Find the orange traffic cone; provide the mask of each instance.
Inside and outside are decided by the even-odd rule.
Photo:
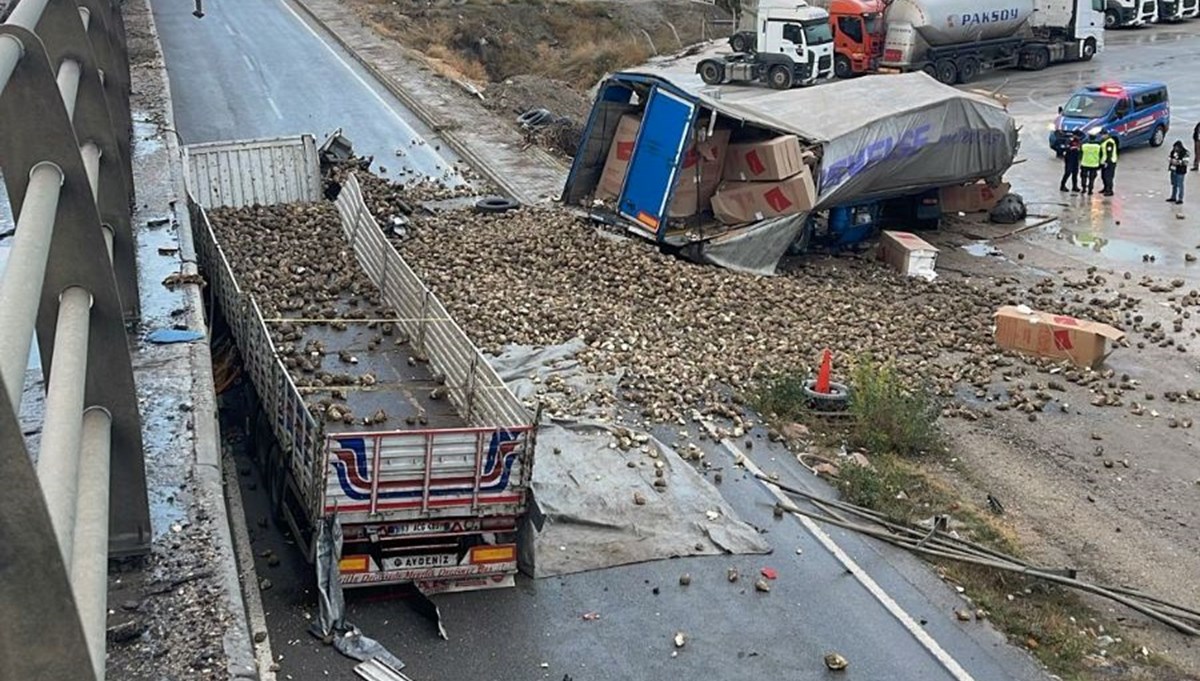
[[[831,382],[832,358],[831,352],[828,348],[824,350],[819,370],[815,387],[815,392],[820,394],[827,395],[831,392],[830,386]]]

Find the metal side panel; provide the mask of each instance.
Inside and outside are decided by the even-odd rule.
[[[314,138],[309,134],[286,137],[189,145],[185,149],[189,193],[205,208],[232,207],[318,201],[321,197],[322,189],[318,154]]]
[[[618,204],[620,214],[656,234],[663,225],[682,155],[696,111],[695,102],[656,86],[649,97]]]
[[[371,433],[343,433],[328,436],[327,450],[329,472],[325,484],[325,513],[338,512],[345,523],[431,518],[519,515],[525,501],[528,483],[525,467],[529,465],[530,428],[512,430],[479,428],[418,430]]]

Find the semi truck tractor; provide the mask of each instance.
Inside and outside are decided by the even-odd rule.
[[[1104,22],[1105,28],[1114,28],[1140,26],[1155,22],[1158,15],[1158,0],[1106,0]]]
[[[923,71],[947,84],[970,82],[984,71],[1007,68],[1040,70],[1053,63],[1069,61],[1088,61],[1103,48],[1104,0],[1016,0],[1004,3],[981,3],[976,0],[896,0],[888,6],[886,14],[886,37],[881,70]]]
[[[807,86],[832,77],[834,67],[833,40],[828,11],[810,6],[802,0],[759,2],[757,10],[743,15],[743,21],[753,21],[754,31],[738,31],[729,40],[734,53],[705,59],[697,64],[696,71],[705,83],[711,85],[735,82],[763,82],[776,89],[787,89],[797,86]]]
[[[834,65],[834,75],[843,79],[876,71],[882,56],[885,35],[884,24],[884,14],[887,4],[886,0],[813,0],[810,4],[827,12],[830,29],[833,37]],[[755,9],[752,4],[749,8],[744,9],[739,21],[739,30],[729,38],[730,45],[735,52],[753,51],[757,44],[756,18],[761,7]]]
[[[1156,22],[1161,23],[1175,23],[1200,14],[1200,0],[1157,0],[1157,11]]]

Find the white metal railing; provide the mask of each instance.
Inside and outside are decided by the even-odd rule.
[[[0,656],[0,678],[104,679],[108,557],[143,553],[149,548],[150,528],[137,404],[124,322],[138,311],[131,228],[129,87],[120,4],[117,0],[19,0],[0,29],[0,161],[17,224],[9,258],[0,283],[0,465],[6,492],[0,496],[0,612],[21,613],[22,623],[0,628]],[[26,368],[36,336],[47,381],[42,436],[35,469],[18,426]]]

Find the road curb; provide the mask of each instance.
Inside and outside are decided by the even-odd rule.
[[[304,0],[289,0],[324,32],[328,35],[380,84],[416,115],[424,124],[428,126],[460,156],[466,160],[478,172],[509,196],[524,204],[536,203],[537,199],[518,189],[501,174],[473,151],[467,143],[454,134],[453,129],[392,79],[381,71],[311,9]]]
[[[231,619],[224,636],[223,647],[228,660],[228,672],[231,679],[261,679],[249,630],[247,611],[238,572],[237,554],[234,549],[222,472],[220,437],[210,345],[207,341],[210,333],[204,312],[202,286],[190,283],[181,286],[187,301],[188,315],[194,328],[203,330],[207,342],[192,344],[190,353],[191,397],[195,417],[193,435],[195,454],[194,474],[200,498],[211,500],[208,509],[213,515],[213,539],[217,552],[217,561],[211,566],[220,581],[226,607]],[[197,260],[186,203],[186,190],[179,137],[175,127],[170,80],[166,70],[162,47],[149,0],[143,0],[157,59],[164,64],[161,74],[164,97],[163,114],[166,133],[164,141],[171,173],[172,208],[176,221],[181,271],[185,274],[198,274]],[[254,567],[252,563],[247,567],[253,577]]]

